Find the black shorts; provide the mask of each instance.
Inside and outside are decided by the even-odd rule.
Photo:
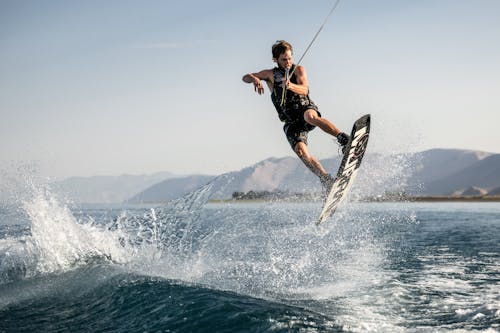
[[[283,128],[287,139],[293,150],[295,150],[295,146],[300,142],[307,144],[308,136],[308,132],[314,129],[316,126],[312,125],[308,123],[304,120],[303,115],[307,109],[302,112],[302,118],[301,118],[294,122],[286,122]],[[316,107],[308,108],[309,109],[313,109],[317,111],[319,118],[321,115]]]

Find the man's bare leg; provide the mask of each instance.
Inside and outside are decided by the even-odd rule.
[[[323,130],[325,132],[335,137],[337,137],[340,132],[341,132],[339,128],[334,125],[333,123],[326,119],[319,116],[317,112],[313,109],[308,109],[304,114],[304,120],[308,123],[314,126],[316,126]]]
[[[322,180],[329,176],[329,175],[318,160],[310,154],[307,145],[303,142],[298,142],[295,146],[294,150],[298,156],[307,167],[317,176]]]

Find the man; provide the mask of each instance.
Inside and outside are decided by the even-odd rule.
[[[265,91],[261,81],[266,82],[271,92],[271,99],[278,113],[280,120],[284,122],[284,132],[293,150],[303,162],[320,180],[325,189],[329,188],[333,180],[317,159],[310,154],[307,145],[308,132],[312,130],[317,126],[325,132],[337,138],[341,146],[345,146],[349,140],[349,136],[341,131],[327,119],[321,117],[317,107],[309,97],[308,81],[304,66],[295,66],[292,61],[293,47],[287,42],[282,40],[276,42],[272,47],[273,60],[278,66],[272,69],[263,70],[259,72],[243,75],[243,81],[247,83],[253,83],[255,91],[260,95]]]

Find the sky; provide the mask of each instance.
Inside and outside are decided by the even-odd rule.
[[[293,156],[267,92],[259,97],[251,86],[240,81],[244,74],[274,67],[270,47],[277,39],[285,39],[293,45],[295,62],[301,57],[335,1],[263,0],[245,1],[223,0],[160,1],[156,0],[60,0],[0,0],[0,162],[3,170],[25,164],[35,165],[42,174],[55,179],[77,176],[140,174],[168,171],[178,174],[219,174],[240,169],[270,157]],[[412,152],[435,148],[458,148],[500,153],[500,19],[500,0],[342,0],[302,62],[307,71],[311,97],[319,107],[322,115],[347,132],[358,117],[367,113],[372,114],[372,130],[369,147],[370,152],[389,153]],[[317,129],[310,133],[310,151],[319,158],[329,158],[339,153],[332,137]]]

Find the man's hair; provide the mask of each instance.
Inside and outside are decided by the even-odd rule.
[[[292,45],[289,43],[283,40],[279,40],[275,42],[272,47],[272,54],[274,59],[278,59],[280,55],[284,53],[289,50],[293,53]]]

